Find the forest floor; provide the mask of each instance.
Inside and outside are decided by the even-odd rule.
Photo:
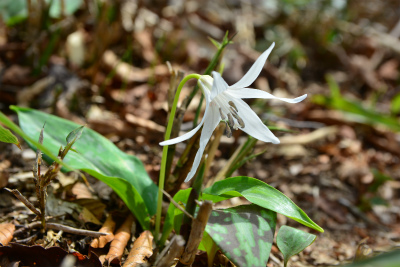
[[[286,1],[268,6],[260,1],[205,1],[203,6],[194,1],[168,6],[165,1],[122,1],[116,5],[108,3],[96,17],[83,7],[73,14],[52,20],[51,26],[44,31],[32,15],[14,26],[0,25],[0,110],[17,123],[17,115],[8,109],[10,105],[32,107],[73,121],[103,134],[123,151],[138,157],[154,182],[158,182],[164,132],[167,119],[167,97],[172,69],[187,74],[204,72],[216,50],[208,37],[221,41],[226,31],[235,38],[223,54],[224,77],[228,84],[233,84],[244,74],[259,55],[274,41],[276,46],[253,87],[270,92],[277,96],[293,98],[307,93],[307,99],[296,105],[264,100],[248,101],[258,115],[269,124],[288,131],[273,131],[282,142],[278,145],[257,141],[253,154],[262,153],[244,164],[231,175],[255,177],[278,189],[291,199],[314,221],[324,229],[325,233],[317,233],[279,214],[278,226],[289,225],[318,235],[316,241],[289,262],[291,267],[339,265],[400,247],[400,88],[399,84],[400,44],[400,16],[396,1],[352,1],[342,6],[335,6],[331,1],[309,2],[299,5]],[[122,201],[107,185],[87,175],[92,191],[87,191],[80,177],[73,173],[62,174],[51,184],[47,201],[61,214],[72,210],[74,215],[67,218],[75,226],[98,230],[104,218],[103,214],[126,210]],[[22,150],[11,144],[0,143],[0,188],[17,189],[32,201],[36,201],[32,171],[36,154],[21,140]],[[66,234],[60,239],[55,231],[40,238],[38,232],[22,231],[11,242],[28,245],[39,244],[49,247],[56,242],[61,247],[72,247],[83,254],[87,253],[89,239]],[[35,216],[7,190],[0,189],[0,223],[13,223],[21,226],[33,221]],[[245,133],[237,130],[232,138],[223,137],[205,183],[218,173],[238,146],[247,138]],[[200,98],[198,94],[185,113],[181,131],[190,130]],[[67,40],[75,32],[85,47],[83,55],[74,63],[74,53]],[[283,259],[275,243],[267,266],[283,266]],[[94,210],[95,218],[85,216],[83,211],[63,203],[67,201]],[[246,203],[245,199],[235,198],[222,204],[228,206]],[[175,162],[183,152],[184,145],[177,145]],[[94,201],[90,204],[79,202],[82,194]],[[106,12],[117,11],[114,20],[109,19]],[[201,254],[196,264],[201,267]],[[183,94],[189,94],[185,88]]]

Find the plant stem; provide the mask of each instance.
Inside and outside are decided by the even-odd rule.
[[[157,241],[159,238],[161,220],[161,216],[162,202],[164,185],[165,181],[165,177],[166,173],[165,174],[166,165],[168,150],[168,146],[164,146],[163,151],[160,172],[158,189],[158,196],[156,216],[155,235],[154,235]],[[202,76],[198,74],[190,74],[183,79],[180,83],[177,89],[168,122],[167,128],[165,134],[165,140],[169,139],[171,134],[173,123],[178,102],[180,93],[184,85],[188,80],[193,78],[198,79]]]

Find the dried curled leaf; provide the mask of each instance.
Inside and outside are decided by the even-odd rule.
[[[12,240],[14,231],[15,231],[15,225],[11,223],[3,223],[1,224],[0,225],[0,245],[6,246],[4,245],[6,245]]]
[[[146,258],[150,257],[153,253],[152,249],[152,245],[153,237],[150,231],[146,230],[140,235],[138,239],[136,239],[130,252],[123,266],[124,267],[135,267],[146,262],[145,258]]]
[[[131,214],[128,217],[117,231],[115,235],[114,240],[111,242],[110,249],[105,259],[109,262],[107,263],[119,264],[123,254],[125,248],[131,236],[131,229],[134,218]]]
[[[115,222],[112,217],[113,216],[109,215],[103,225],[99,231],[100,232],[106,233],[110,234],[106,236],[102,236],[93,240],[90,245],[91,247],[96,248],[103,248],[107,243],[112,241],[114,238],[114,234],[113,234],[115,227]]]

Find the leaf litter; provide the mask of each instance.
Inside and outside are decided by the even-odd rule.
[[[209,62],[213,47],[207,36],[219,40],[227,29],[237,32],[233,45],[229,46],[224,58],[227,62],[224,76],[229,84],[245,73],[248,65],[256,59],[266,44],[275,41],[280,48],[265,67],[254,87],[277,94],[287,89],[292,96],[302,94],[330,96],[331,89],[326,74],[331,75],[340,88],[342,97],[350,102],[360,103],[367,110],[373,110],[382,117],[398,118],[399,113],[392,101],[398,95],[399,35],[395,1],[384,2],[374,1],[353,1],[343,8],[310,3],[300,7],[287,3],[271,8],[261,7],[257,1],[241,1],[239,6],[231,1],[192,5],[183,13],[184,8],[178,5],[140,6],[130,10],[134,20],[123,20],[108,24],[105,20],[95,26],[76,13],[72,16],[76,21],[69,25],[68,16],[60,20],[66,23],[60,29],[84,27],[88,55],[96,59],[84,58],[87,67],[72,67],[63,55],[63,44],[59,42],[48,59],[48,69],[42,69],[38,77],[32,74],[51,37],[45,34],[38,41],[23,35],[11,36],[2,23],[0,34],[0,58],[1,72],[0,109],[12,118],[7,106],[21,104],[46,111],[88,126],[106,136],[125,152],[135,155],[143,162],[151,179],[157,180],[160,162],[160,148],[157,144],[162,140],[167,113],[166,102],[169,83],[169,73],[164,61],[170,61],[174,69],[183,70],[187,73],[202,72]],[[282,145],[278,147],[256,144],[254,154],[267,148],[265,153],[247,162],[231,176],[246,175],[263,180],[286,194],[325,229],[325,234],[319,236],[313,244],[291,260],[291,266],[323,266],[351,262],[356,257],[362,257],[399,247],[400,194],[399,133],[384,126],[372,124],[368,114],[356,114],[340,108],[340,102],[323,105],[310,100],[298,106],[273,106],[277,109],[272,120],[268,110],[256,102],[250,102],[278,126],[299,132],[294,136],[290,133],[279,132]],[[71,226],[99,230],[100,226],[76,212],[81,209],[63,202],[71,201],[88,210],[99,221],[103,223],[108,212],[127,209],[117,195],[109,190],[93,191],[81,199],[78,183],[69,189],[56,180],[51,185],[54,189],[54,203],[68,209],[55,215]],[[32,202],[37,201],[31,169],[35,159],[22,158],[21,153],[10,144],[0,143],[0,185],[18,189]],[[0,260],[19,261],[26,265],[33,264],[35,253],[46,258],[49,250],[36,244],[43,244],[36,230],[27,228],[14,235],[11,245],[0,247]],[[7,192],[0,190],[0,223],[11,224],[18,230],[34,220],[34,216]],[[71,248],[80,252],[75,255],[78,264],[88,253],[91,239],[64,232],[51,249],[56,251],[48,260],[57,260],[58,255],[66,255]],[[226,163],[233,148],[242,143],[242,135],[226,141],[223,137],[214,163],[210,166],[209,177],[216,175]],[[266,266],[282,266],[283,258],[274,244],[271,258]],[[190,107],[183,117],[183,127],[189,128],[195,112]],[[278,215],[277,225],[299,226],[295,223]],[[87,180],[92,188],[105,188],[102,184],[88,176]],[[129,249],[133,242],[129,239],[119,264],[127,259]],[[225,202],[233,207],[247,202],[241,198]],[[151,255],[151,245],[138,245],[145,251],[139,255]],[[358,11],[348,18],[343,17],[346,11]],[[124,219],[119,218],[115,230],[123,226]],[[182,147],[176,146],[178,155],[183,153]],[[294,125],[292,121],[302,121],[304,125]],[[290,120],[280,119],[291,113]],[[28,150],[26,143],[21,143],[23,150]],[[93,259],[91,267],[100,265]],[[195,264],[201,265],[201,254]],[[24,252],[25,263],[19,257]],[[233,9],[238,16],[231,16]],[[139,230],[134,236],[142,235]],[[185,19],[190,22],[190,30]]]

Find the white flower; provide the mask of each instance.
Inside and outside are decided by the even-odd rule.
[[[229,87],[219,73],[213,72],[213,78],[208,75],[203,75],[198,81],[199,86],[202,90],[206,101],[206,106],[205,113],[199,125],[189,132],[179,137],[159,143],[163,146],[175,144],[181,142],[190,138],[203,126],[200,139],[200,147],[195,157],[192,168],[184,182],[189,181],[195,174],[200,163],[203,152],[214,130],[222,119],[227,125],[227,135],[231,136],[231,129],[240,129],[253,137],[263,141],[278,144],[280,141],[268,128],[248,105],[241,99],[251,98],[278,99],[290,103],[298,103],[307,97],[306,94],[295,99],[281,98],[276,97],[269,93],[257,89],[245,88],[253,83],[260,73],[267,59],[274,46],[274,42],[256,61],[245,75],[236,83]]]

